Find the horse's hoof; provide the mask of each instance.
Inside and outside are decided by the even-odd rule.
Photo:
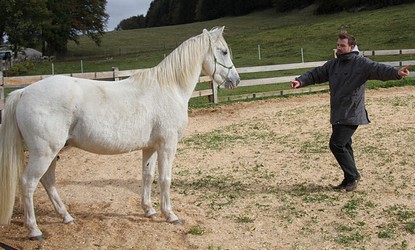
[[[178,219],[177,220],[171,221],[168,222],[172,224],[178,226],[179,226],[183,225],[182,221]]]
[[[153,214],[147,217],[148,218],[152,220],[153,220],[157,218],[157,214]]]
[[[66,224],[76,224],[76,223],[73,217],[69,214],[67,214],[63,219],[63,223]]]
[[[44,240],[44,236],[42,235],[38,235],[40,236],[30,236],[29,239],[33,241],[40,241]]]
[[[145,215],[145,217],[151,219],[155,219],[157,217],[157,213],[153,210],[148,211]]]

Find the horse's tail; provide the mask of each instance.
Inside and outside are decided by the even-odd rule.
[[[14,205],[17,192],[19,190],[21,176],[24,166],[24,146],[22,137],[17,124],[16,115],[16,107],[21,97],[23,90],[16,90],[9,95],[6,99],[3,115],[2,124],[0,124],[0,224],[9,224],[11,220]]]

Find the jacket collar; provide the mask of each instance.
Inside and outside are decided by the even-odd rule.
[[[339,55],[337,55],[337,58],[341,61],[348,61],[350,60],[359,54],[359,52],[357,51],[353,51],[351,52]]]

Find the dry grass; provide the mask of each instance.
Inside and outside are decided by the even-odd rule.
[[[168,225],[162,218],[152,221],[145,218],[139,204],[140,168],[140,152],[117,156],[99,156],[71,149],[61,153],[57,174],[61,195],[79,224],[73,226],[63,225],[53,212],[44,190],[38,188],[35,201],[38,221],[48,240],[41,242],[30,242],[25,239],[27,231],[22,227],[22,211],[18,206],[10,226],[0,226],[0,241],[27,249],[251,249],[415,249],[415,219],[414,200],[415,172],[414,168],[415,136],[415,120],[415,87],[401,87],[388,89],[369,90],[367,94],[367,108],[373,124],[359,127],[354,137],[355,157],[363,178],[357,190],[351,193],[333,191],[330,186],[341,181],[342,174],[327,146],[330,134],[328,94],[320,94],[250,102],[192,110],[186,136],[180,144],[174,168],[173,184],[171,193],[174,209],[184,222],[183,226]],[[155,180],[153,196],[158,210],[158,186]]]

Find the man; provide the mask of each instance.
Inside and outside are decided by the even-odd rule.
[[[336,53],[337,58],[328,61],[322,66],[316,68],[302,75],[291,82],[291,88],[297,88],[318,83],[329,82],[330,92],[330,121],[332,125],[332,133],[329,144],[330,149],[344,173],[344,179],[340,184],[334,187],[334,189],[350,191],[355,190],[360,179],[360,175],[356,167],[352,146],[352,136],[359,125],[367,124],[370,122],[365,107],[365,89],[367,80],[383,80],[383,81],[400,79],[409,75],[409,65],[398,70],[396,68],[372,61],[364,57],[360,56],[358,50],[354,51],[356,44],[355,38],[346,32],[339,32]]]

